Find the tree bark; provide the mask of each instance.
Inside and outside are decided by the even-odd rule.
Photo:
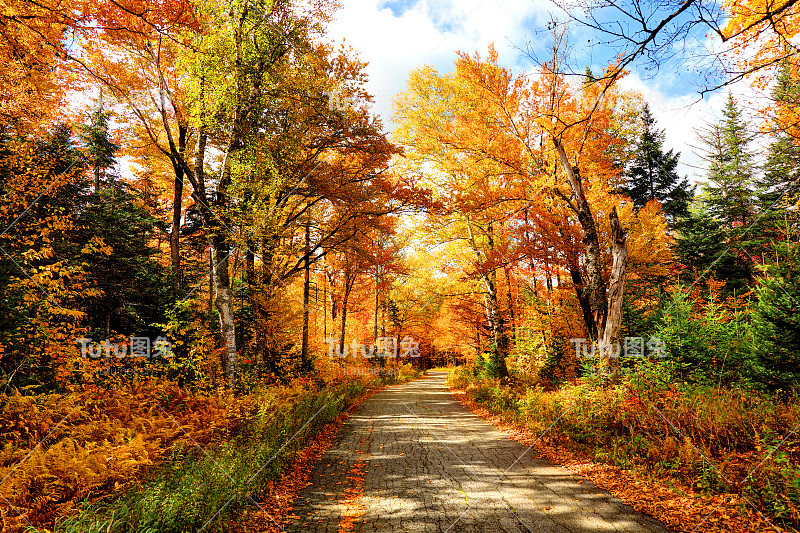
[[[375,283],[374,306],[374,320],[373,341],[377,343],[378,333],[378,321],[379,299],[379,275],[378,268],[376,265],[375,276]]]
[[[507,324],[510,334],[510,340],[512,348],[516,343],[516,321],[514,305],[514,300],[512,292],[512,286],[509,267],[507,265],[504,270],[507,288],[507,303],[509,311],[509,321]]]
[[[229,387],[235,381],[237,361],[235,326],[232,292],[230,287],[229,260],[230,251],[225,238],[215,237],[212,241],[212,260],[214,264],[215,306],[218,312],[220,324],[220,332],[224,347],[222,358],[223,375]]]
[[[342,297],[340,321],[339,346],[343,353],[345,352],[346,321],[347,317],[348,307],[348,303],[350,291],[349,287],[345,287]],[[354,356],[357,354],[351,354]]]
[[[485,291],[484,298],[486,313],[494,343],[494,356],[498,365],[498,371],[499,377],[507,377],[507,368],[505,364],[505,358],[507,347],[504,328],[504,322],[500,316],[498,310],[496,283],[494,269],[490,272],[481,271],[481,279],[484,285]],[[470,241],[478,263],[481,263],[481,256],[474,235],[472,228],[472,222],[467,218],[467,225]],[[492,229],[490,223],[487,233],[489,240],[490,250],[494,246]]]
[[[171,264],[173,271],[173,275],[178,287],[181,288],[182,284],[180,253],[180,234],[182,206],[183,184],[182,176],[176,176],[174,187],[173,214],[172,225],[170,236],[170,248]]]
[[[182,201],[184,181],[185,174],[183,166],[179,164],[173,164],[173,168],[175,176],[174,181],[173,204],[172,209],[172,226],[170,236],[170,250],[171,264],[173,275],[179,289],[182,287],[182,277],[180,255],[180,235],[182,208]],[[185,159],[187,130],[186,125],[180,124],[178,128],[178,148],[181,158]]]
[[[576,264],[570,267],[570,273],[573,283],[578,301],[582,311],[584,323],[588,333],[590,340],[594,342],[598,340],[598,334],[597,327],[594,320],[589,303],[584,294],[582,276]]]
[[[606,286],[602,274],[602,265],[599,238],[593,215],[585,195],[578,170],[571,165],[563,145],[557,137],[553,137],[553,143],[559,155],[560,161],[574,195],[576,204],[571,206],[576,213],[580,224],[584,232],[583,242],[586,254],[587,283],[585,286],[584,293],[587,300],[598,332],[604,331],[607,311]]]
[[[609,215],[612,232],[612,272],[608,284],[603,280],[599,238],[594,219],[585,196],[578,171],[573,168],[559,139],[553,136],[553,142],[559,154],[559,158],[575,197],[575,205],[569,205],[577,214],[584,233],[583,241],[586,252],[586,266],[589,282],[585,289],[586,305],[581,305],[584,312],[585,321],[588,322],[587,311],[591,312],[594,328],[589,329],[590,334],[594,329],[599,340],[601,357],[614,354],[614,346],[619,340],[619,330],[621,324],[625,274],[625,262],[627,258],[626,234],[620,223],[615,206]],[[612,368],[618,368],[618,359],[609,357]],[[573,268],[572,277],[576,282],[576,274]],[[577,279],[581,279],[578,272]]]
[[[220,323],[220,332],[224,350],[222,356],[222,371],[228,387],[232,386],[235,379],[237,354],[233,302],[230,284],[229,265],[230,245],[227,231],[220,219],[221,214],[212,213],[204,187],[204,160],[207,138],[206,130],[202,125],[198,134],[198,146],[195,163],[195,189],[193,194],[203,217],[203,222],[209,233],[209,242],[211,250],[211,274],[214,290],[214,304],[218,312]],[[226,191],[230,176],[230,157],[231,147],[237,143],[236,134],[232,132],[232,137],[225,155],[222,172],[216,193],[216,205],[224,208],[227,199]]]
[[[603,333],[601,346],[608,350],[608,354],[613,353],[613,346],[619,342],[619,332],[621,324],[624,287],[626,273],[627,245],[627,236],[619,220],[615,206],[609,215],[612,233],[612,268],[609,282],[608,299],[608,315]],[[618,357],[611,357],[609,363],[612,370],[616,371],[619,367]]]
[[[309,309],[310,285],[310,215],[305,223],[305,241],[304,250],[305,254],[304,273],[303,300],[303,313],[302,336],[301,359],[302,370],[307,371],[311,369],[311,362],[309,356]]]
[[[208,306],[208,314],[210,319],[213,313],[215,296],[214,293],[214,281],[215,277],[214,272],[214,260],[212,251],[209,245],[209,285],[208,289],[209,293]]]

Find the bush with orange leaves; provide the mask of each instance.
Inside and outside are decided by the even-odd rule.
[[[163,466],[175,469],[189,457],[217,453],[228,448],[236,454],[239,447],[233,440],[244,439],[258,427],[265,426],[267,449],[278,448],[282,455],[272,467],[279,468],[284,455],[292,455],[294,447],[284,448],[288,433],[306,437],[318,430],[318,425],[345,408],[350,400],[369,388],[388,382],[406,381],[418,375],[409,365],[388,362],[391,372],[379,374],[342,365],[335,361],[321,362],[315,378],[301,377],[282,385],[256,386],[249,394],[238,396],[226,391],[192,392],[169,381],[127,381],[112,379],[66,395],[52,394],[33,396],[9,395],[0,397],[0,521],[1,531],[21,531],[26,525],[42,530],[55,527],[56,519],[64,516],[79,517],[87,505],[79,506],[80,501],[102,509],[111,496],[140,488],[142,479],[157,478]],[[315,424],[308,424],[304,412],[313,407]],[[321,402],[328,407],[323,413],[313,406]],[[271,477],[275,472],[269,470],[260,473]],[[85,530],[81,521],[76,530]]]
[[[247,403],[229,396],[193,395],[171,383],[150,382],[102,387],[94,386],[86,390],[65,395],[49,394],[34,396],[13,395],[0,397],[0,486],[5,501],[0,505],[0,523],[4,531],[14,530],[17,526],[46,524],[81,500],[91,500],[128,484],[139,477],[144,469],[158,461],[176,445],[205,445],[213,440],[226,438]]]

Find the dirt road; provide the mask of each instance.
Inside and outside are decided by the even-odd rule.
[[[299,517],[286,531],[315,532],[355,531],[362,532],[526,532],[592,532],[603,531],[668,532],[660,523],[640,514],[591,483],[535,456],[534,452],[509,438],[459,404],[445,386],[445,373],[433,373],[422,379],[384,389],[363,403],[346,422],[333,445],[316,466],[312,485],[306,488],[295,503],[294,512]]]

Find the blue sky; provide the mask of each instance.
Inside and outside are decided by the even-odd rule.
[[[441,72],[450,72],[457,50],[484,53],[493,42],[503,64],[517,73],[534,68],[527,50],[542,58],[548,44],[547,22],[553,18],[564,20],[564,15],[551,0],[342,0],[342,6],[330,27],[330,36],[339,41],[343,40],[355,49],[363,60],[368,61],[369,89],[375,96],[375,111],[380,114],[387,130],[391,129],[391,98],[404,87],[409,70],[429,64]],[[682,153],[679,172],[693,180],[702,179],[701,160],[696,154],[694,131],[717,117],[727,95],[727,90],[714,93],[701,99],[698,92],[704,81],[698,74],[704,70],[697,60],[682,61],[687,52],[696,53],[715,44],[698,34],[695,39],[680,42],[675,49],[676,59],[656,71],[643,61],[632,66],[630,75],[622,82],[624,87],[639,90],[650,104],[660,127],[666,130],[666,146]],[[619,51],[615,48],[596,44],[597,38],[575,25],[570,37],[574,67],[581,73],[588,64],[597,72]],[[735,94],[746,94],[745,84],[732,87]],[[753,99],[742,96],[742,106]]]

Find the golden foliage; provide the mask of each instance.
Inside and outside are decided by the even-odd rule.
[[[2,531],[15,531],[27,524],[47,524],[80,501],[96,499],[135,482],[146,468],[162,459],[175,447],[205,446],[214,440],[226,437],[236,422],[249,408],[249,401],[226,396],[191,395],[173,383],[133,384],[127,387],[116,383],[108,387],[94,386],[83,392],[61,395],[24,396],[12,395],[3,398],[0,413],[0,434],[4,435],[0,449],[0,488],[8,501],[2,517]]]

